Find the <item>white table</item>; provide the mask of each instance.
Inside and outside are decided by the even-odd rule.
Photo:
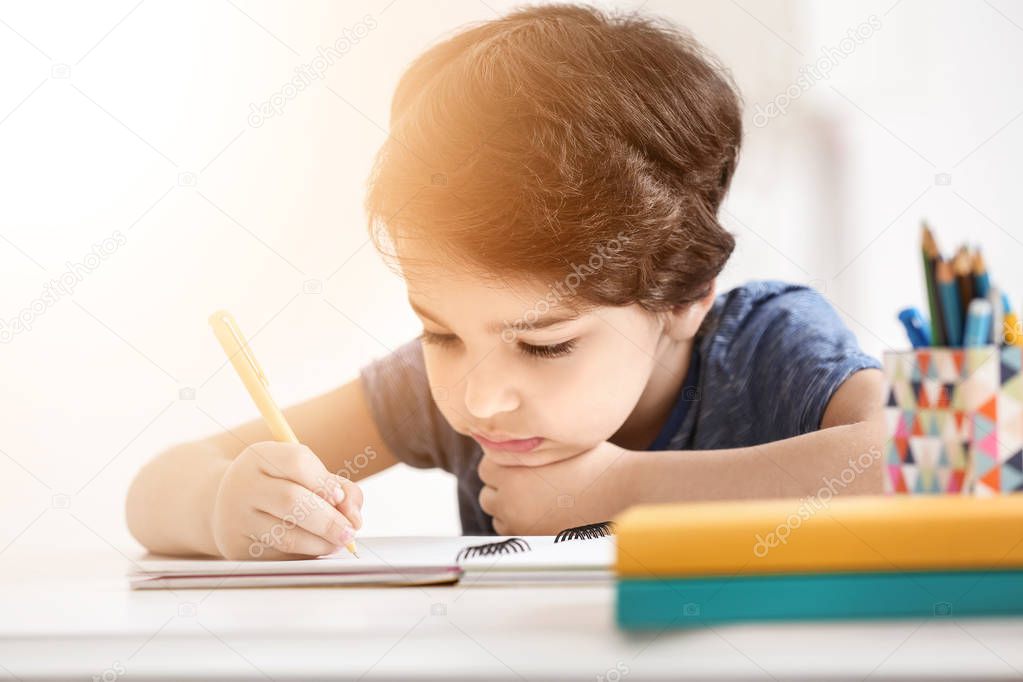
[[[749,625],[625,635],[614,627],[612,586],[534,587],[446,587],[366,589],[337,588],[129,591],[123,576],[138,553],[112,550],[70,554],[71,559],[53,566],[58,550],[12,548],[0,557],[0,679],[207,679],[397,679],[468,680],[491,679],[636,681],[650,679],[769,679],[1017,678],[1023,675],[1023,620],[979,620],[938,617],[927,620],[844,623]]]

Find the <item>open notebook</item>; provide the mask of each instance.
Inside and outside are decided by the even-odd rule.
[[[609,522],[567,529],[556,536],[368,537],[357,539],[359,559],[344,551],[308,560],[262,561],[200,560],[161,558],[143,559],[129,575],[130,585],[134,589],[356,585],[414,585],[462,582],[466,583],[573,582],[602,581],[610,579],[615,555],[614,539]]]

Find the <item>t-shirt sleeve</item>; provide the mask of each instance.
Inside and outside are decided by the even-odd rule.
[[[752,400],[760,417],[764,443],[818,430],[831,397],[847,378],[859,370],[881,367],[879,361],[861,350],[853,333],[847,328],[831,305],[820,293],[806,287],[792,286],[760,302],[749,314],[739,335],[745,352],[750,352],[752,370],[749,385]]]
[[[420,340],[416,338],[406,343],[389,354],[373,361],[359,370],[371,414],[385,443],[398,460],[417,468],[442,468],[453,472],[453,458],[464,452],[468,439],[454,430],[436,405],[429,387]]]

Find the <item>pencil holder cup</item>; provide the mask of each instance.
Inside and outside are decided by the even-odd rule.
[[[991,346],[975,348],[923,348],[902,352],[885,352],[883,356],[888,434],[884,455],[886,492],[897,494],[960,494],[985,496],[1023,491],[1023,376],[1021,372],[1021,346]]]

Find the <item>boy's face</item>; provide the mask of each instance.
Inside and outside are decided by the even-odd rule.
[[[664,400],[649,395],[687,361],[692,341],[669,338],[664,317],[653,314],[637,305],[576,310],[570,305],[566,281],[557,286],[482,278],[463,271],[417,264],[413,269],[404,269],[411,304],[422,322],[425,362],[432,393],[440,410],[457,432],[476,438],[488,456],[503,464],[540,465],[571,457],[613,437],[628,421],[642,427],[653,418],[666,416]],[[678,381],[670,392],[661,391],[673,404]],[[700,320],[691,319],[693,333]]]

